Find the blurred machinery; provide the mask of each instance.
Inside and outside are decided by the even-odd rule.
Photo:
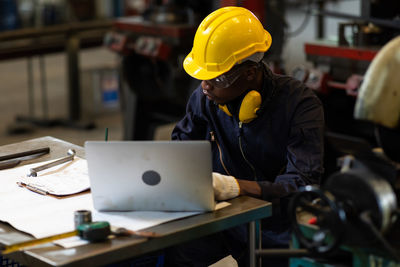
[[[327,130],[334,132],[352,136],[364,138],[374,145],[375,144],[374,131],[370,124],[353,119],[353,112],[359,88],[362,83],[366,70],[381,47],[394,37],[400,34],[400,2],[387,0],[361,0],[361,16],[356,16],[333,12],[329,12],[322,9],[318,10],[319,15],[347,19],[353,22],[338,24],[338,43],[321,41],[305,44],[306,59],[314,65],[310,68],[299,67],[294,70],[293,75],[303,81],[317,93],[324,105]],[[330,174],[337,170],[335,162],[338,154],[331,145],[327,143],[326,173]]]
[[[335,139],[337,145],[350,154],[340,158],[341,169],[330,176],[321,188],[309,186],[305,188],[303,192],[296,194],[292,200],[290,210],[295,235],[301,245],[313,253],[315,257],[323,258],[332,264],[335,257],[339,258],[340,252],[344,252],[348,254],[345,262],[350,266],[372,266],[375,261],[385,262],[380,266],[397,266],[400,262],[400,200],[400,193],[399,168],[379,152],[374,152],[363,139],[334,135],[329,137]],[[303,260],[298,259],[292,266],[298,266]]]
[[[354,111],[354,120],[363,120],[375,128],[374,136],[379,147],[374,149],[365,139],[338,134],[329,133],[326,138],[344,155],[338,159],[340,170],[330,175],[321,188],[310,186],[306,186],[303,191],[295,195],[291,200],[289,211],[294,232],[300,244],[318,256],[333,261],[332,254],[337,257],[338,253],[349,255],[346,266],[398,266],[400,262],[400,132],[400,78],[397,74],[400,63],[398,56],[400,47],[400,35],[383,46],[369,66],[359,90]],[[304,259],[293,260],[293,266],[304,266]],[[307,266],[325,266],[314,261]]]
[[[190,22],[190,9],[179,9],[176,5],[171,4],[164,6],[152,6],[142,15],[132,16],[118,19],[114,21],[114,30],[106,35],[105,42],[108,47],[122,56],[121,68],[123,83],[121,95],[121,103],[124,119],[124,140],[147,140],[153,138],[154,130],[156,126],[177,121],[184,113],[186,101],[190,91],[190,80],[184,73],[181,63],[186,52],[190,50],[195,30],[194,24]]]
[[[293,197],[289,209],[293,227],[294,235],[300,246],[306,248],[310,253],[307,258],[291,259],[291,267],[304,266],[306,261],[308,266],[336,266],[335,264],[342,266],[398,266],[400,262],[400,167],[394,163],[379,151],[373,151],[364,139],[338,135],[332,135],[329,137],[335,139],[335,144],[349,154],[340,158],[340,170],[330,176],[321,188],[307,186],[304,190]]]
[[[311,43],[305,43],[305,52],[308,61],[313,63],[314,68],[307,70],[295,69],[309,86],[317,91],[323,100],[326,108],[328,126],[330,130],[352,135],[362,136],[372,140],[373,138],[371,134],[363,131],[362,127],[358,129],[359,124],[353,120],[351,115],[358,89],[362,81],[362,78],[371,61],[382,46],[395,36],[400,34],[400,1],[380,0],[375,1],[369,0],[361,0],[361,14],[359,17],[329,12],[319,11],[322,15],[346,18],[355,21],[350,23],[342,23],[338,25],[338,43],[334,44],[325,42]]]

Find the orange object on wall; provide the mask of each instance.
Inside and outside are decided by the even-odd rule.
[[[240,3],[237,3],[242,1],[232,0],[221,0],[220,3],[221,3],[221,7],[230,6],[241,6]]]
[[[261,22],[262,23],[264,23],[265,7],[264,1],[258,0],[244,0],[243,3],[243,7],[244,7],[252,11],[258,18]]]

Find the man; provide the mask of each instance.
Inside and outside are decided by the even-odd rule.
[[[323,109],[319,100],[311,90],[297,80],[287,77],[273,74],[262,61],[264,53],[271,46],[271,37],[258,20],[249,10],[239,7],[226,7],[217,10],[207,16],[199,26],[194,39],[193,49],[185,59],[183,64],[186,72],[193,77],[202,81],[200,86],[195,90],[188,101],[186,115],[176,126],[172,134],[172,140],[208,140],[212,143],[213,163],[213,182],[216,200],[224,200],[243,195],[247,195],[273,202],[273,217],[262,222],[262,237],[263,247],[287,247],[290,236],[284,208],[288,196],[303,186],[309,184],[318,184],[323,171],[323,138],[324,122]],[[245,227],[238,227],[233,229],[179,246],[169,251],[166,256],[166,263],[172,266],[206,266],[229,254],[233,255],[240,263],[245,262],[247,248]]]

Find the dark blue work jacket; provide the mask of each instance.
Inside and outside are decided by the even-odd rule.
[[[300,82],[288,76],[277,75],[271,72],[267,66],[263,65],[264,71],[263,84],[262,88],[257,88],[262,97],[262,103],[257,118],[250,122],[241,124],[236,116],[229,116],[221,110],[203,94],[201,86],[196,89],[189,99],[185,116],[176,126],[172,134],[172,140],[208,140],[212,143],[213,163],[213,171],[232,176],[239,179],[258,181],[262,191],[262,199],[277,203],[306,184],[318,184],[323,172],[323,143],[324,117],[322,104],[313,91]],[[279,210],[274,206],[274,218],[267,220],[263,225],[263,230],[280,232],[283,225]]]

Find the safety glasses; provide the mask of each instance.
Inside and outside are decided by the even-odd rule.
[[[224,89],[232,85],[241,75],[245,69],[245,67],[249,66],[249,64],[244,64],[244,63],[234,67],[229,71],[213,79],[206,81],[209,83],[213,86],[215,87]]]

